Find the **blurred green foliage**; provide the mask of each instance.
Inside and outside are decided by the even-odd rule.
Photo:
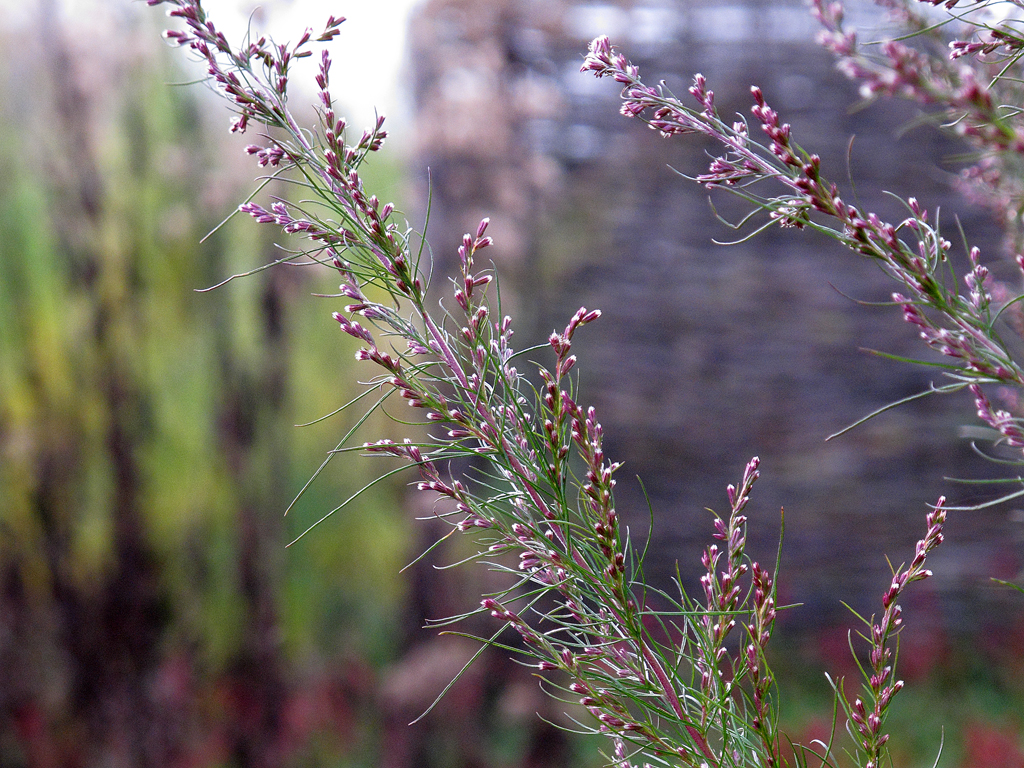
[[[223,118],[221,105],[199,87],[168,87],[171,57],[149,24],[133,33],[150,43],[133,50],[125,30],[111,29],[107,40],[66,38],[57,29],[19,30],[6,39],[0,121],[0,370],[0,580],[4,613],[0,638],[1,764],[30,764],[47,739],[33,741],[31,723],[39,723],[54,745],[81,741],[85,765],[125,753],[134,765],[164,763],[159,746],[118,744],[139,723],[160,729],[151,691],[184,658],[190,711],[183,713],[200,749],[208,720],[225,716],[223,681],[248,664],[292,690],[329,667],[366,660],[381,664],[394,655],[403,588],[399,573],[411,547],[398,484],[375,486],[288,550],[285,545],[380,471],[370,460],[338,462],[323,473],[286,519],[283,510],[359,414],[346,413],[302,430],[295,427],[332,411],[359,392],[352,344],[329,317],[335,301],[308,297],[334,289],[328,272],[297,267],[260,273],[205,294],[195,291],[279,257],[270,229],[234,219],[199,243],[250,191],[255,165],[241,154],[246,139],[226,136],[225,119],[206,123],[204,111]],[[398,164],[385,160],[370,171],[384,187],[398,187]],[[380,415],[369,426],[375,436],[391,429]],[[230,733],[210,754],[235,750]],[[179,71],[171,77],[185,82],[196,75]]]

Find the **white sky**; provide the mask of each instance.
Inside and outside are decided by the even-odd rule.
[[[296,40],[308,26],[318,34],[330,14],[347,18],[340,28],[340,33],[329,47],[333,61],[331,72],[331,92],[349,111],[350,121],[357,130],[372,121],[375,107],[393,123],[403,118],[400,74],[404,58],[406,25],[410,10],[419,0],[259,0],[206,0],[204,6],[214,19],[219,8],[231,8],[233,29],[226,21],[221,28],[235,40],[244,33],[249,13],[259,7],[262,18],[254,18],[254,27],[282,42]],[[302,63],[312,62],[319,57],[313,56]]]
[[[344,106],[353,128],[360,129],[372,121],[375,107],[393,123],[404,119],[400,73],[405,45],[405,33],[409,12],[420,0],[204,0],[203,4],[213,21],[234,42],[244,34],[249,14],[257,9],[252,28],[280,42],[296,41],[308,25],[318,34],[330,14],[347,18],[329,49],[334,62],[331,70],[332,94]],[[85,22],[101,23],[115,16],[154,16],[159,23],[180,27],[180,23],[163,15],[168,6],[148,7],[143,0],[0,0],[0,16],[5,26],[15,26],[32,21],[40,12],[40,7],[55,6],[71,24]],[[307,70],[297,70],[292,82],[305,80]],[[319,57],[304,60],[303,64]]]

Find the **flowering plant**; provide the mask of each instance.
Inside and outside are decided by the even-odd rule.
[[[365,187],[359,168],[387,139],[382,117],[353,144],[330,91],[331,56],[324,50],[317,74],[317,125],[301,128],[287,105],[290,65],[312,54],[309,43],[331,41],[343,20],[332,16],[316,38],[310,29],[291,47],[260,38],[236,48],[216,29],[199,0],[150,0],[186,25],[166,35],[205,61],[210,81],[233,105],[235,133],[257,124],[267,133],[245,149],[270,176],[299,190],[304,198],[279,197],[267,206],[250,198],[239,210],[301,239],[303,245],[276,263],[306,261],[334,270],[346,306],[333,314],[341,330],[362,344],[356,356],[376,371],[366,390],[378,409],[397,397],[427,431],[415,441],[376,440],[338,448],[400,458],[420,471],[419,490],[433,495],[435,515],[479,544],[473,559],[509,576],[502,589],[483,598],[478,607],[501,624],[486,642],[526,655],[556,694],[577,700],[594,718],[587,727],[610,738],[613,765],[780,766],[788,761],[778,727],[777,691],[766,653],[777,615],[775,570],[751,559],[746,550],[746,508],[760,469],[757,457],[748,462],[737,485],[727,487],[729,513],[713,518],[713,543],[703,551],[702,595],[669,594],[644,583],[643,553],[622,529],[614,495],[616,463],[604,454],[602,428],[595,411],[579,402],[571,343],[577,330],[599,319],[600,311],[581,308],[541,346],[515,351],[511,318],[502,315],[493,276],[477,255],[491,244],[486,219],[462,240],[450,311],[430,309],[423,239]],[[900,286],[892,297],[929,347],[941,353],[950,382],[937,391],[971,390],[980,418],[1011,448],[1024,446],[1019,419],[991,404],[982,384],[1022,385],[1024,372],[995,329],[1017,301],[998,298],[976,248],[969,251],[968,295],[961,296],[937,222],[913,197],[906,201],[907,217],[895,225],[846,202],[822,171],[820,158],[802,149],[759,89],[752,88],[754,124],[766,138],[759,142],[745,117],[728,123],[716,111],[713,93],[699,74],[690,89],[697,106],[686,106],[663,86],[648,86],[624,56],[602,36],[592,42],[583,68],[623,86],[623,115],[640,118],[667,137],[696,132],[720,141],[725,151],[696,182],[737,191],[780,226],[818,230],[879,263]],[[895,675],[894,640],[903,625],[899,601],[909,584],[927,578],[926,557],[942,541],[946,510],[941,498],[927,516],[927,529],[909,566],[897,568],[882,601],[883,616],[864,619],[868,652],[863,693],[850,699],[841,680],[835,686],[860,766],[875,768],[886,755],[885,714],[903,684]],[[910,53],[890,56],[889,70],[867,67],[840,25],[841,10],[818,5],[827,41],[874,93],[909,82]],[[971,136],[1000,151],[1015,151],[1002,131],[988,132],[985,120],[1013,120],[1005,110],[993,108],[964,118]],[[983,95],[964,95],[958,83],[944,91],[926,91],[957,111],[984,103]],[[520,370],[524,354],[546,348],[551,360],[537,369],[538,385]],[[795,757],[801,765],[814,753],[825,764],[835,764],[830,744],[820,753],[802,746]],[[472,459],[472,471],[459,477],[452,468],[461,459]],[[756,183],[780,183],[782,193],[762,194]],[[965,43],[954,54],[992,53]],[[511,628],[513,642],[500,639]]]

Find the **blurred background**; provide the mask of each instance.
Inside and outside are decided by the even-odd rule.
[[[332,277],[309,270],[271,269],[204,294],[195,291],[279,257],[275,231],[233,218],[205,239],[250,191],[256,171],[218,98],[193,82],[204,74],[159,38],[167,19],[140,1],[0,3],[0,477],[0,766],[369,766],[601,766],[596,744],[550,726],[582,714],[544,697],[535,679],[501,653],[485,653],[431,714],[411,726],[477,648],[421,626],[476,605],[485,574],[436,569],[464,553],[457,542],[402,571],[438,535],[404,482],[374,485],[288,549],[286,545],[378,475],[380,462],[348,456],[330,463],[287,517],[282,513],[359,415],[346,413],[303,428],[359,393],[351,345],[330,320]],[[1001,275],[998,224],[955,194],[958,148],[915,123],[915,107],[884,103],[856,111],[857,94],[813,43],[815,25],[797,0],[662,1],[470,0],[249,4],[208,0],[206,7],[238,39],[248,20],[284,41],[333,14],[350,17],[335,45],[335,92],[347,95],[357,132],[379,106],[389,117],[395,141],[366,171],[375,192],[422,222],[429,178],[435,272],[451,268],[460,236],[490,215],[494,258],[522,348],[543,339],[583,304],[606,314],[576,340],[585,397],[602,414],[609,455],[620,461],[620,504],[636,540],[653,537],[647,570],[662,585],[679,569],[690,585],[711,531],[709,508],[726,508],[724,489],[754,453],[764,462],[750,511],[753,554],[769,562],[777,549],[780,506],[787,510],[780,599],[801,605],[782,615],[775,660],[783,684],[785,728],[796,742],[828,736],[831,702],[823,672],[857,678],[847,641],[851,607],[870,615],[888,583],[889,565],[909,558],[929,503],[945,492],[954,504],[983,501],[989,491],[943,479],[995,475],[957,434],[974,416],[966,395],[917,401],[826,444],[823,438],[884,404],[927,388],[930,372],[871,356],[864,349],[920,357],[915,336],[886,301],[892,285],[874,266],[812,234],[772,230],[738,246],[714,245],[736,234],[716,221],[705,192],[673,173],[701,173],[713,148],[698,139],[666,141],[617,113],[617,88],[577,72],[590,38],[608,33],[646,73],[682,94],[696,70],[706,74],[722,113],[747,112],[753,81],[859,205],[898,221],[903,213],[883,189],[949,212]],[[930,766],[944,738],[943,766],[1024,767],[1024,604],[989,578],[1017,579],[1023,563],[1021,512],[1005,506],[952,516],[930,580],[909,594],[900,661],[908,685],[893,715],[895,763]],[[403,434],[384,417],[363,426],[363,439]],[[878,28],[878,9],[852,3],[852,24]],[[715,198],[715,210],[733,220],[743,213],[735,200]]]

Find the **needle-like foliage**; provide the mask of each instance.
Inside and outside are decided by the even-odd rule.
[[[260,223],[274,225],[298,242],[282,261],[321,264],[338,278],[343,306],[332,315],[342,331],[362,344],[355,357],[371,370],[366,391],[394,417],[420,426],[417,440],[375,440],[339,449],[396,457],[419,469],[418,489],[433,497],[433,513],[478,545],[473,560],[505,574],[504,587],[480,600],[478,611],[496,618],[499,628],[487,642],[521,655],[544,677],[551,694],[579,702],[593,718],[582,726],[612,739],[608,759],[615,765],[684,765],[702,768],[785,765],[788,759],[778,727],[777,693],[767,654],[777,615],[775,566],[754,562],[746,552],[747,508],[761,462],[749,460],[737,485],[728,487],[729,514],[712,518],[712,542],[703,553],[702,595],[670,594],[644,583],[643,559],[624,529],[614,500],[616,462],[605,455],[597,412],[579,401],[571,346],[577,330],[599,319],[600,311],[581,308],[542,345],[524,351],[548,362],[532,363],[514,349],[512,319],[501,314],[493,273],[479,256],[491,243],[487,218],[463,238],[448,300],[436,311],[430,306],[423,238],[364,186],[359,167],[385,143],[383,117],[351,144],[330,90],[330,55],[323,51],[317,75],[317,123],[301,128],[287,105],[290,64],[311,54],[310,43],[331,41],[343,20],[332,16],[317,37],[309,29],[295,45],[279,45],[260,37],[234,48],[211,22],[199,0],[148,0],[185,24],[166,36],[206,63],[210,83],[227,98],[237,115],[232,131],[259,126],[261,141],[245,149],[286,193],[263,205],[252,197],[239,208]],[[663,87],[647,87],[634,67],[602,37],[594,41],[583,68],[622,84],[625,114],[644,118],[666,136],[696,132],[717,138],[727,150],[698,182],[737,189],[783,226],[817,228],[880,263],[902,287],[893,297],[930,346],[947,355],[955,387],[971,386],[981,408],[983,383],[1021,384],[1024,374],[994,331],[997,316],[977,253],[971,252],[970,296],[958,295],[938,226],[912,198],[905,221],[891,225],[846,203],[821,172],[819,158],[800,149],[756,87],[753,114],[766,140],[758,144],[744,119],[726,124],[715,111],[713,94],[698,75],[691,90],[698,107],[685,107]],[[869,624],[866,694],[848,703],[841,681],[835,684],[864,768],[876,768],[885,753],[884,713],[899,690],[890,643],[901,626],[899,599],[908,583],[926,578],[925,557],[942,540],[943,500],[928,515],[928,529],[909,568],[898,570],[883,600],[883,619]],[[1017,424],[987,405],[983,417],[1011,440]],[[781,183],[782,195],[762,198],[750,185],[762,179]]]

